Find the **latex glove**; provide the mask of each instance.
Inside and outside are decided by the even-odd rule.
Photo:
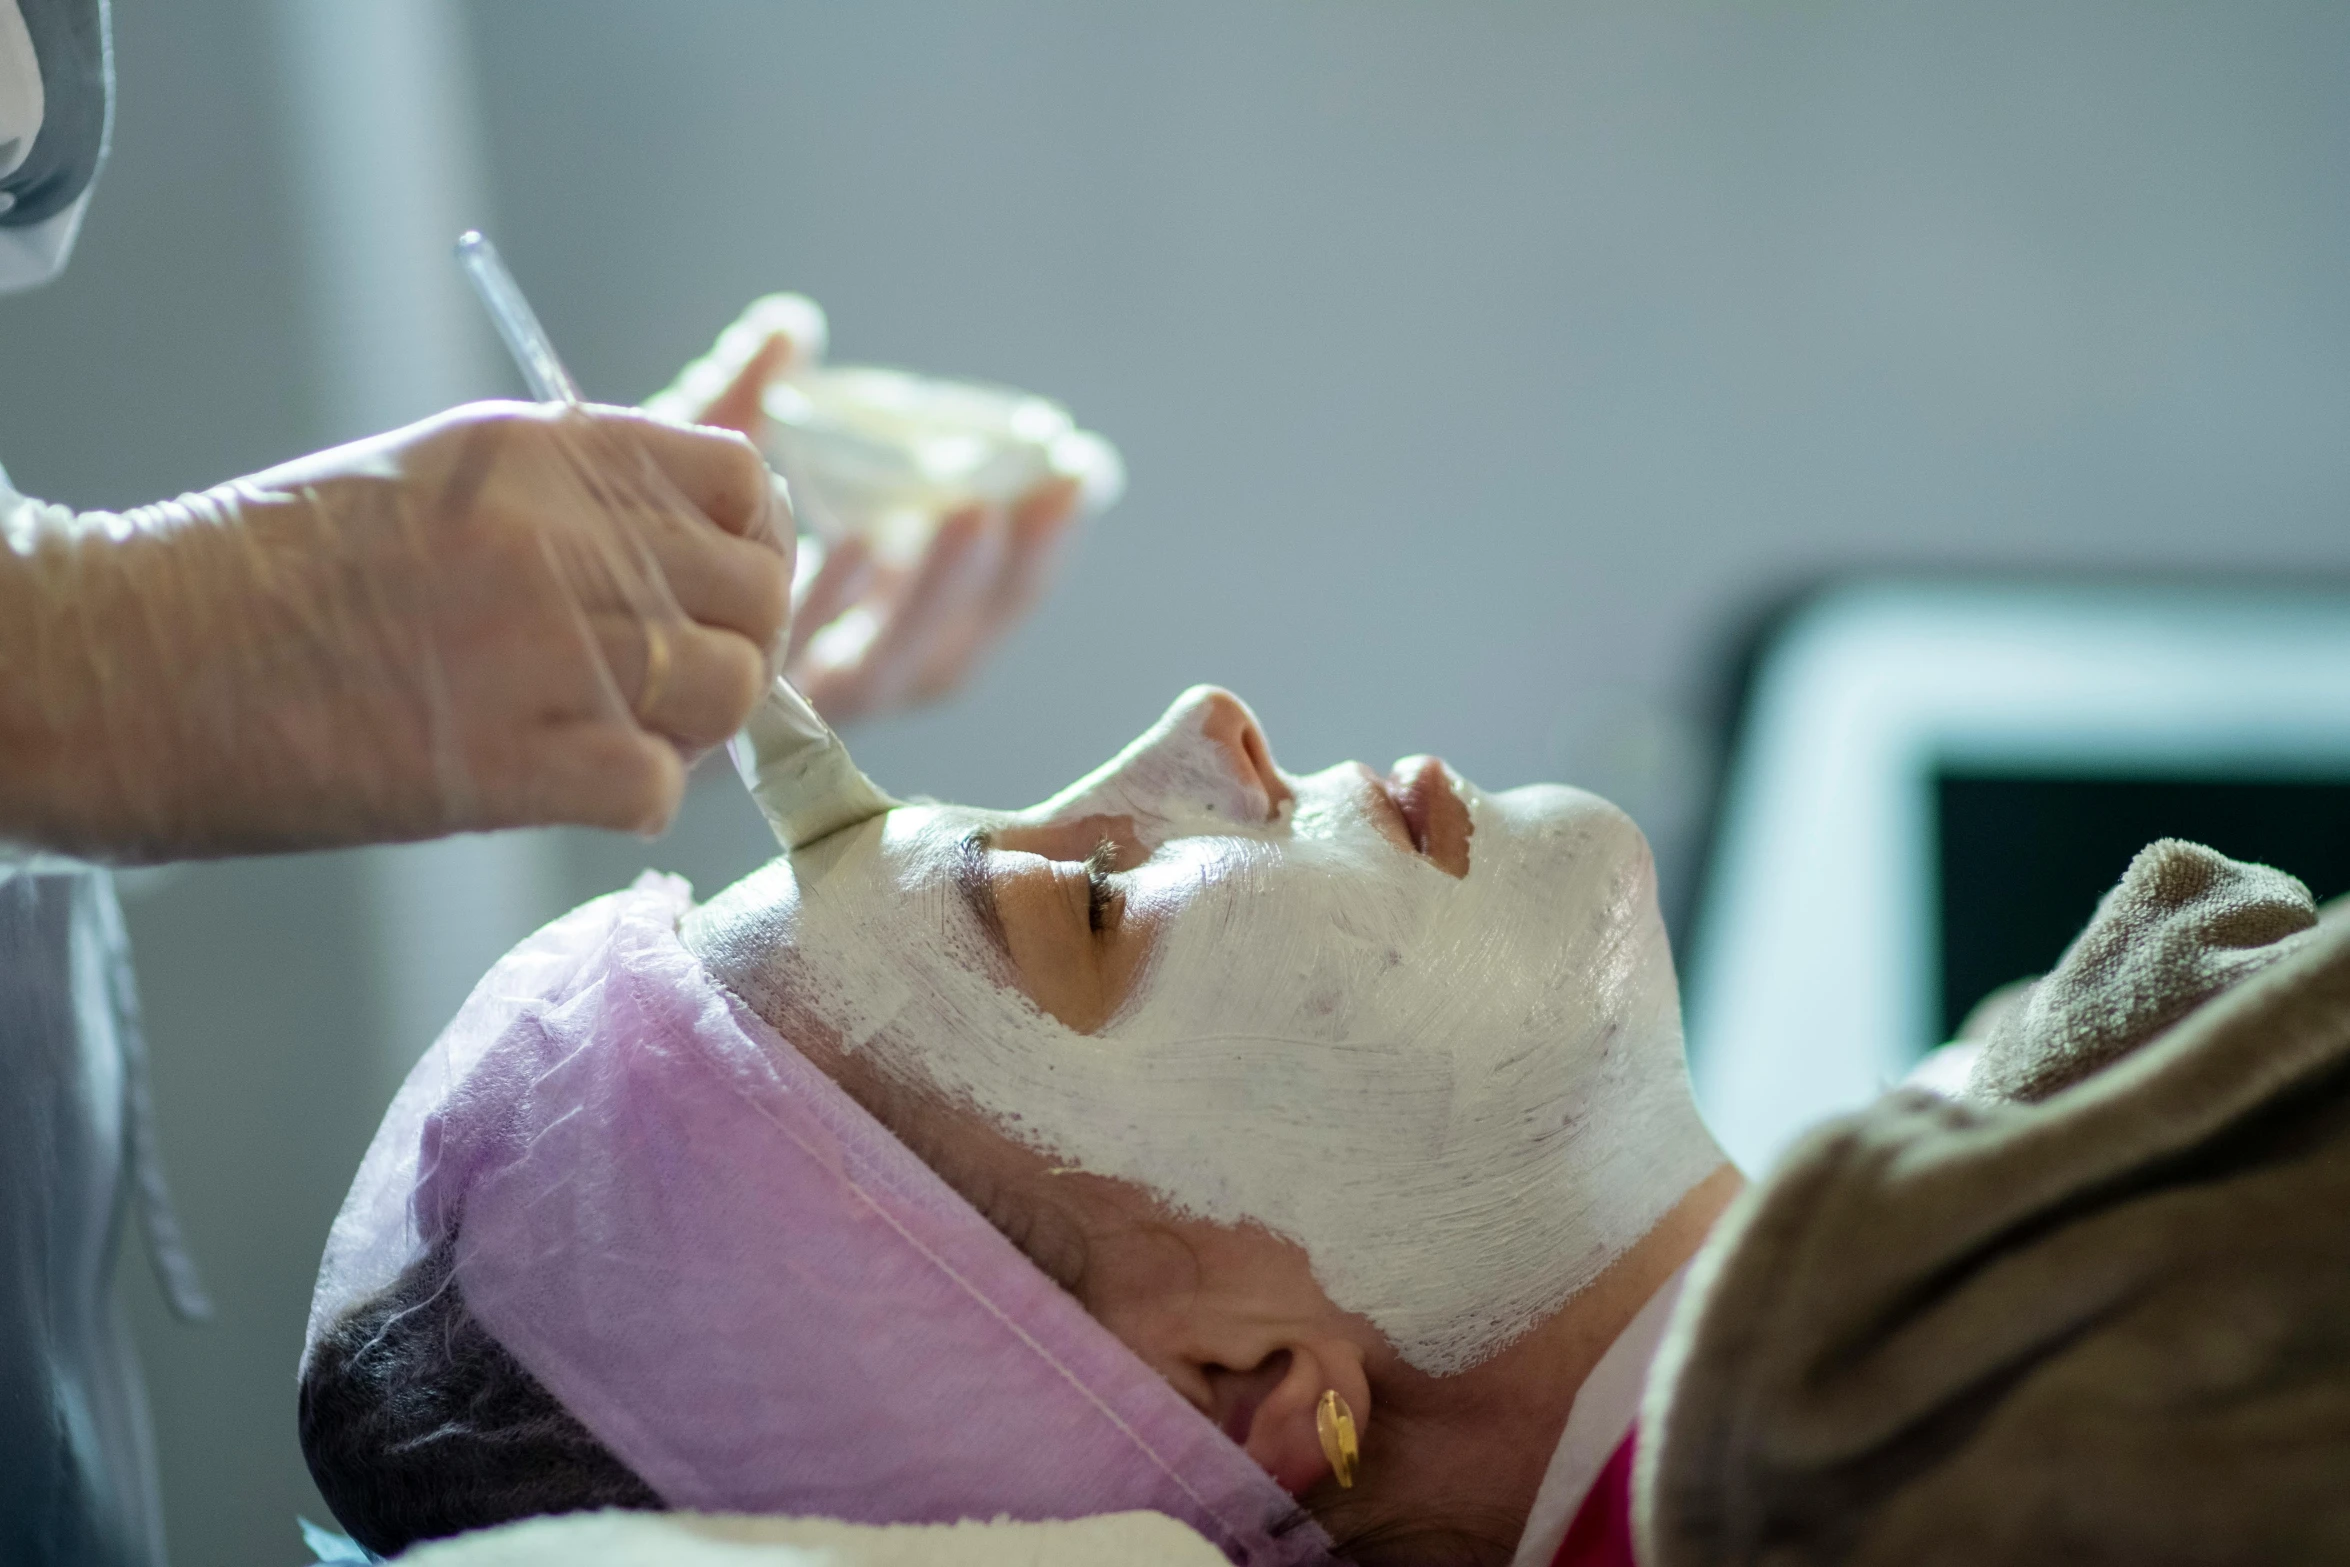
[[[780,486],[741,436],[669,426],[636,411],[479,404],[199,494],[117,516],[18,502],[0,520],[0,838],[124,860],[412,839],[461,830],[560,822],[656,831],[674,815],[689,760],[736,730],[780,663],[796,536]]]
[[[906,567],[882,567],[862,541],[852,538],[829,547],[804,538],[786,658],[786,674],[827,720],[837,724],[938,699],[967,679],[1002,636],[1028,614],[1049,586],[1078,513],[1079,487],[1072,479],[1048,480],[1007,508],[972,506],[945,516],[924,554]],[[764,436],[763,395],[770,381],[821,358],[826,345],[825,316],[812,301],[788,293],[758,299],[647,408],[665,417],[738,431],[756,442]]]

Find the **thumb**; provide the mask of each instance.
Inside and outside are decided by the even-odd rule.
[[[722,333],[710,352],[685,369],[671,387],[646,402],[647,409],[661,417],[738,431],[756,441],[764,432],[763,398],[771,381],[822,359],[828,329],[822,310],[804,296],[778,293],[755,301]]]
[[[781,332],[771,335],[702,409],[696,423],[740,432],[755,442],[763,437],[766,420],[762,401],[769,383],[790,366],[796,356],[795,341]]]

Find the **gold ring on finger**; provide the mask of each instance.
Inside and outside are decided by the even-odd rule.
[[[634,709],[635,716],[642,722],[649,724],[664,692],[672,667],[672,650],[667,632],[658,622],[648,619],[641,623],[645,646],[644,671]]]

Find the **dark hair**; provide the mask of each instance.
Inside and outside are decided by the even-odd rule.
[[[347,1310],[322,1336],[310,1354],[299,1391],[299,1436],[312,1477],[334,1515],[356,1541],[381,1555],[395,1554],[413,1543],[535,1515],[609,1508],[656,1510],[664,1505],[648,1485],[593,1437],[468,1311],[452,1271],[453,1237],[410,1266],[383,1292]]]

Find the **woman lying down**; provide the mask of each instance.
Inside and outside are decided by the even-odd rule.
[[[330,1239],[302,1367],[302,1437],[315,1478],[342,1523],[375,1551],[530,1515],[607,1507],[796,1514],[874,1524],[1167,1513],[1242,1564],[2325,1560],[2349,1549],[2350,1333],[2350,947],[2288,878],[2175,843],[2145,853],[2063,966],[1995,1027],[1964,1099],[1907,1091],[1822,1130],[1747,1195],[1693,1110],[1648,850],[1630,820],[1598,798],[1554,785],[1484,793],[1431,759],[1287,774],[1239,700],[1200,688],[1107,766],[1026,812],[897,804],[823,835],[698,907],[680,882],[651,876],[548,927],[495,968],[396,1099]]]

